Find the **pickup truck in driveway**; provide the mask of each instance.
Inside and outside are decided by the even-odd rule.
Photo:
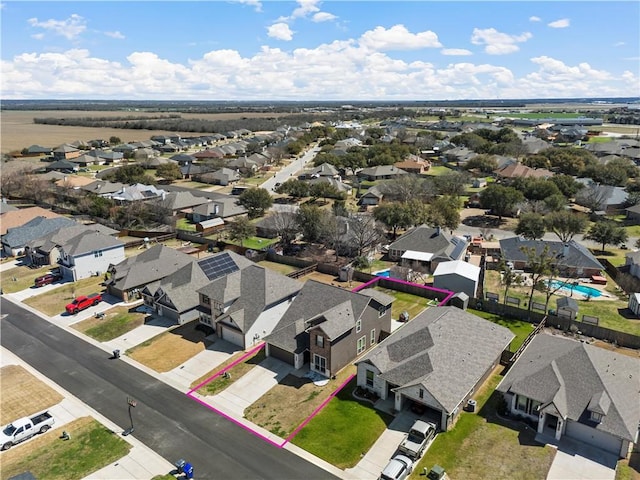
[[[80,296],[74,299],[70,304],[66,305],[65,309],[68,314],[75,314],[90,307],[90,306],[94,306],[101,302],[102,298],[101,294],[98,293],[87,296]]]
[[[430,422],[426,422],[418,419],[413,425],[406,438],[404,439],[399,448],[399,452],[413,459],[417,459],[421,457],[430,441],[433,439],[436,433],[436,425]]]
[[[39,433],[43,433],[50,429],[54,424],[54,420],[51,414],[47,411],[34,416],[21,418],[5,426],[0,434],[0,446],[1,450],[7,450],[12,446],[26,440]]]

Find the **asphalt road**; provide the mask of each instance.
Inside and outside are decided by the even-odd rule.
[[[3,298],[1,302],[0,343],[33,367],[109,419],[124,428],[129,426],[127,397],[132,396],[138,403],[133,410],[134,436],[172,463],[183,457],[194,466],[195,479],[253,479],[304,480],[336,478],[329,473],[284,449],[274,447],[190,399],[180,392],[122,361],[109,359],[109,354]]]

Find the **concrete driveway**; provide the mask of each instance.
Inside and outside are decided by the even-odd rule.
[[[562,438],[558,445],[557,452],[547,476],[547,480],[614,480],[617,461],[615,454],[607,453],[589,445],[566,438]]]
[[[223,391],[212,398],[212,405],[220,405],[226,410],[232,412],[237,416],[242,417],[245,409],[252,404],[268,391],[279,383],[283,378],[294,370],[292,366],[272,357],[268,357]]]

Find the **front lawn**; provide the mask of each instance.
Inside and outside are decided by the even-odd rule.
[[[73,328],[101,342],[105,342],[118,337],[144,324],[147,314],[136,312],[136,307],[118,306],[105,312],[105,317],[101,319],[92,317],[73,325]]]
[[[225,368],[237,361],[247,352],[240,352],[198,379],[191,384],[191,388],[195,388],[204,381],[218,372],[223,372],[228,373],[228,376],[219,375],[208,383],[197,390],[197,393],[207,396],[216,394],[225,389],[250,371],[266,358],[264,347],[246,358],[241,362],[237,363],[230,368]]]
[[[209,344],[205,339],[206,334],[194,328],[197,322],[191,322],[163,333],[124,352],[133,359],[158,372],[167,372],[179,366],[197,354],[205,350]]]
[[[101,276],[97,277],[92,277],[65,284],[48,292],[28,298],[22,302],[32,307],[49,316],[55,316],[65,312],[65,306],[75,298],[79,296],[102,292],[104,288],[102,284],[105,279]]]
[[[478,480],[493,479],[544,480],[556,453],[553,448],[535,443],[535,431],[521,423],[502,421],[496,416],[495,409],[501,396],[495,389],[502,377],[495,372],[475,396],[479,410],[478,413],[462,412],[451,431],[440,433],[414,470],[411,478],[420,479],[423,468],[429,469],[436,464],[441,465],[452,479]]]
[[[36,278],[44,275],[50,272],[53,266],[46,266],[36,269],[32,269],[26,266],[18,266],[1,273],[2,285],[2,289],[3,293],[14,293],[32,287]]]
[[[510,352],[516,352],[530,333],[534,330],[534,325],[528,322],[507,318],[496,314],[472,309],[468,309],[468,312],[497,324],[508,328],[515,336],[511,343],[510,348]]]
[[[326,407],[303,428],[291,442],[341,469],[350,468],[356,465],[375,442],[391,422],[393,417],[382,412],[375,410],[371,404],[358,401],[351,395],[356,385],[355,377],[328,403]]]
[[[59,428],[38,436],[25,444],[19,445],[2,454],[2,480],[7,479],[24,472],[29,471],[37,478],[52,480],[79,480],[119,459],[128,454],[131,446],[116,434],[90,417],[82,417]],[[71,438],[66,441],[60,439],[63,429],[69,433]]]

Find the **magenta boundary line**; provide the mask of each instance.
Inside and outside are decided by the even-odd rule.
[[[213,380],[217,377],[221,375],[227,370],[240,363],[250,356],[257,352],[266,346],[262,343],[245,354],[235,361],[221,369],[195,387],[188,391],[187,394],[188,395],[197,390],[198,390]]]
[[[388,277],[383,277],[375,276],[374,278],[361,285],[354,288],[352,292],[356,293],[365,288],[367,288],[371,285],[379,282],[383,278],[388,281],[409,285],[436,292],[446,294],[445,298],[437,305],[440,306],[444,306],[455,293],[455,292],[425,285],[422,285],[394,278]]]
[[[287,443],[291,441],[299,432],[303,428],[308,424],[310,420],[314,418],[348,383],[357,375],[352,374],[319,406],[313,411],[311,415],[300,424],[285,440],[283,446]]]

